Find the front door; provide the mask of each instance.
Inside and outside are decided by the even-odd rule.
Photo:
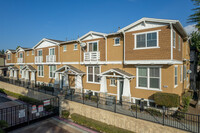
[[[119,98],[121,104],[122,102],[122,98],[123,90],[123,86],[124,82],[122,80],[120,81],[119,82]]]

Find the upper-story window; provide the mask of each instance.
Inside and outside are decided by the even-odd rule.
[[[111,78],[110,81],[110,86],[116,86],[116,82],[115,78]]]
[[[175,87],[178,85],[178,66],[175,66],[175,73],[174,71],[175,76],[174,74],[175,80],[174,78],[175,81],[175,85],[174,83]]]
[[[158,47],[158,32],[152,32],[148,33],[136,34],[136,42],[135,40],[136,45],[136,49],[145,48],[151,48]]]
[[[120,45],[120,38],[118,37],[114,39],[114,45],[116,46]]]
[[[43,77],[44,75],[44,66],[43,65],[39,65],[38,68],[38,75],[39,77]]]
[[[78,50],[78,45],[76,44],[74,44],[74,50]]]
[[[11,59],[10,54],[7,55],[7,56],[8,61],[9,60]]]
[[[173,31],[173,47],[176,48],[176,33],[177,32]]]
[[[88,44],[88,52],[94,52],[98,51],[98,43],[96,42],[91,42],[89,43]]]
[[[19,58],[23,58],[23,53],[19,53]]]
[[[183,80],[183,68],[184,67],[180,66],[180,82],[184,81]]]
[[[178,40],[179,52],[181,49],[181,39],[179,35]]]
[[[27,56],[29,56],[29,51],[27,51]]]
[[[53,66],[49,66],[49,76],[50,78],[54,78],[55,76],[56,65],[51,65]]]
[[[49,51],[49,55],[55,55],[55,48],[50,48]]]
[[[65,45],[64,44],[63,49],[64,52],[67,51],[67,46]]]
[[[39,53],[36,55],[41,56],[42,56],[42,50],[38,50],[37,52]]]
[[[34,50],[32,50],[32,55],[34,55]]]

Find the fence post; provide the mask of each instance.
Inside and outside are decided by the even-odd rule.
[[[30,115],[29,109],[30,107],[29,106],[31,105],[27,104],[27,113],[28,125],[29,125],[30,118],[29,117],[29,113]],[[32,107],[31,108],[32,110]]]
[[[163,106],[163,127],[165,125],[164,120],[165,122],[165,106]]]
[[[200,115],[198,115],[198,133],[200,133]]]
[[[71,102],[72,100],[72,90],[70,90],[71,96]]]
[[[116,114],[116,98],[114,98],[114,111]]]
[[[99,102],[99,96],[97,94],[97,109],[99,105],[98,106]]]
[[[83,100],[83,105],[85,103],[84,101],[85,95],[84,97],[84,92],[82,92]]]
[[[136,119],[137,117],[137,102],[135,102],[136,104]]]

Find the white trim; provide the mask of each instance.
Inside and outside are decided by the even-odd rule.
[[[171,23],[170,24],[170,29],[171,41],[171,60],[173,60],[173,27]]]
[[[79,64],[79,62],[63,62],[60,64]]]
[[[56,69],[57,71],[57,66],[55,65],[49,65],[49,78],[51,79],[55,79],[55,75],[54,77],[50,77],[50,67],[55,66],[55,68],[54,73],[52,70],[52,74],[55,73]]]
[[[103,37],[107,35],[107,34],[102,33],[98,32],[91,31],[87,33],[86,34],[79,38],[78,37],[78,41],[80,41],[87,37],[89,35],[96,35],[103,36]]]
[[[86,79],[87,83],[101,84],[100,80],[99,82],[95,82],[95,69],[94,68],[97,66],[99,67],[99,75],[101,72],[101,66],[99,65],[94,65],[92,66],[86,66]],[[94,82],[88,81],[88,67],[93,67],[93,81]]]
[[[57,42],[55,42],[55,41],[44,38],[40,41],[40,42],[35,45],[32,49],[37,49],[37,48],[42,42],[47,41],[51,43],[53,43],[57,45],[61,44]]]
[[[44,65],[38,65],[37,68],[37,77],[44,77]],[[39,66],[43,66],[43,76],[39,76]]]
[[[67,45],[63,45],[63,52],[66,52],[67,50]],[[65,48],[66,46],[66,50]]]
[[[173,32],[173,48],[176,48],[176,33],[174,29]],[[175,40],[174,37],[174,32],[175,34]],[[174,41],[175,41],[175,42],[174,43]]]
[[[87,42],[87,52],[98,52],[99,50],[99,40],[95,41],[93,41]],[[93,51],[93,43],[97,42],[95,43],[97,43],[97,51]],[[92,51],[89,51],[89,44],[92,43]]]
[[[116,37],[112,40],[114,40],[114,45],[112,46],[120,46],[120,37]],[[115,44],[115,40],[118,39],[119,39],[119,44]]]
[[[11,60],[11,54],[7,54],[7,60]],[[8,55],[10,55],[8,56]],[[8,58],[9,57],[9,58]]]
[[[170,64],[168,65],[177,64],[183,64],[183,61],[173,60],[127,60],[123,63],[126,65],[127,64],[152,64],[150,65],[159,64]]]
[[[50,55],[50,50],[53,49],[54,49],[54,56],[55,54],[55,47],[51,47],[50,49],[49,47],[49,54],[47,55]],[[43,54],[43,53],[42,52],[42,54]]]
[[[174,68],[174,87],[175,89],[178,85],[178,65],[175,65]],[[175,79],[177,76],[177,84],[175,83]],[[177,68],[177,74],[176,76],[175,72]]]
[[[179,46],[178,50],[181,51],[181,38],[179,34],[178,37],[178,48]]]
[[[74,49],[72,50],[75,50],[73,51],[78,50],[78,44],[76,42],[74,45]],[[77,46],[76,50],[75,48],[75,46]]]
[[[110,84],[109,86],[114,87],[116,87],[116,79],[114,78],[110,78]],[[111,81],[114,80],[115,84],[111,84],[112,82]]]
[[[162,31],[160,30],[155,30],[153,31],[143,32],[131,34],[134,35],[134,46],[133,50],[143,49],[147,49],[160,48],[159,45],[159,31]],[[157,42],[156,46],[151,47],[147,47],[147,35],[148,34],[151,33],[156,33],[157,40],[156,38]],[[141,34],[145,34],[145,44],[146,46],[144,47],[137,48],[137,35],[143,35]]]
[[[183,66],[180,66],[180,81],[182,84],[183,80]]]

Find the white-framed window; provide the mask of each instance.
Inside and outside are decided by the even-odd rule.
[[[67,51],[67,45],[65,45],[64,44],[63,49],[64,52]]]
[[[173,31],[173,47],[176,48],[176,33],[177,32]]]
[[[175,66],[174,73],[174,86],[176,87],[178,84],[178,66]]]
[[[143,33],[135,34],[135,49],[140,49],[149,48],[153,48],[158,47],[158,31],[155,31],[151,32]]]
[[[56,65],[50,65],[49,68],[49,78],[54,78],[55,76]]]
[[[94,42],[89,42],[88,45],[88,50],[87,48],[88,52],[97,52],[98,50],[98,42],[96,41]]]
[[[38,75],[39,77],[43,77],[44,75],[44,66],[42,65],[38,65]]]
[[[19,53],[19,58],[23,58],[23,53]]]
[[[116,86],[116,82],[115,78],[111,78],[110,81],[110,86]]]
[[[42,54],[42,49],[41,49],[37,51],[37,56],[42,56],[43,52]]]
[[[100,77],[97,75],[100,74],[100,66],[88,66],[87,69],[87,82],[92,83],[99,83],[100,81]]]
[[[179,52],[181,49],[181,38],[182,37],[178,36],[178,40]]]
[[[34,55],[34,50],[32,50],[32,55]]]
[[[29,51],[27,51],[27,56],[29,56]]]
[[[180,82],[184,81],[183,80],[183,68],[184,67],[180,66]]]
[[[20,65],[20,76],[22,73],[22,68],[25,66],[21,65]]]
[[[139,66],[141,67],[137,67],[137,88],[146,89],[160,90],[161,88],[161,68],[159,67],[153,66],[155,67]]]
[[[187,71],[186,66],[185,64],[183,67],[183,75],[185,81],[186,79],[186,69]]]
[[[55,55],[55,48],[49,48],[49,55]]]
[[[11,58],[10,54],[8,54],[7,57],[8,60],[12,59]]]
[[[74,50],[78,50],[78,44],[74,44]]]
[[[114,46],[116,46],[120,45],[120,38],[118,37],[116,38],[114,38]]]

